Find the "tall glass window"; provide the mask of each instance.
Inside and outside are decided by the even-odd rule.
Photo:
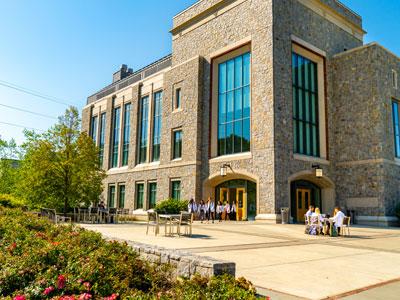
[[[159,161],[160,157],[160,151],[161,133],[162,111],[162,91],[155,93],[153,98],[154,100],[153,121],[153,131],[152,152],[152,161]]]
[[[143,183],[140,183],[136,184],[136,209],[138,209],[143,208],[144,198],[144,185]]]
[[[123,145],[122,162],[122,166],[124,166],[128,165],[129,150],[130,138],[130,120],[131,104],[129,103],[124,105],[124,116],[123,135]]]
[[[116,107],[118,108],[114,108],[113,121],[113,138],[111,156],[111,167],[113,168],[118,167],[118,155],[120,136],[120,107]]]
[[[171,198],[173,199],[180,200],[181,198],[181,181],[179,180],[173,180],[175,181],[171,181]]]
[[[119,185],[119,196],[118,207],[120,208],[124,208],[125,206],[125,185]]]
[[[395,156],[398,158],[400,158],[400,104],[397,102],[393,101],[392,105],[393,115],[394,138],[395,150]]]
[[[108,208],[114,208],[115,206],[115,186],[109,186],[109,191],[108,204]]]
[[[173,132],[173,159],[181,158],[182,156],[182,130],[177,130]]]
[[[250,151],[250,60],[251,56],[249,52],[222,63],[218,66],[219,79],[218,88],[218,155],[225,155]]]
[[[139,117],[139,141],[138,145],[139,149],[138,154],[138,159],[139,163],[145,163],[147,159],[147,155],[148,133],[148,123],[149,101],[149,97],[148,96],[144,97],[140,100]]]
[[[293,111],[293,123],[294,145],[294,152],[300,154],[317,157],[320,155],[319,142],[318,108],[318,89],[317,66],[318,64],[298,54],[293,52],[292,55],[292,67]]]
[[[100,129],[99,148],[99,158],[100,166],[104,165],[103,164],[104,154],[105,136],[106,120],[106,113],[102,113],[100,117]]]
[[[98,118],[97,116],[93,116],[91,120],[91,126],[90,135],[96,145],[97,138]]]
[[[177,88],[175,91],[175,103],[174,107],[175,109],[179,109],[181,106],[181,88]]]
[[[149,184],[149,209],[151,209],[155,207],[156,205],[157,186],[157,184],[156,182],[152,182],[150,183]]]

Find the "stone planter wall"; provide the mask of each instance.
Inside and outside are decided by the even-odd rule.
[[[197,273],[203,276],[209,277],[215,275],[229,274],[235,276],[236,267],[235,263],[216,259],[209,257],[195,255],[189,252],[170,249],[120,239],[108,239],[111,240],[121,242],[125,242],[135,250],[140,256],[142,258],[154,264],[168,264],[172,266],[175,271],[176,276],[189,277]]]

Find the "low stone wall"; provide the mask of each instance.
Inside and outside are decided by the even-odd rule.
[[[174,268],[176,276],[180,276],[189,278],[193,275],[197,273],[203,276],[209,277],[215,275],[229,274],[235,276],[236,266],[234,262],[229,262],[208,257],[195,255],[189,252],[170,249],[119,239],[111,238],[107,240],[122,242],[125,242],[135,250],[140,256],[142,258],[154,264],[169,264]]]

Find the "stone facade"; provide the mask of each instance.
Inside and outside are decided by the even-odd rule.
[[[363,46],[362,18],[335,0],[201,0],[174,17],[172,31],[172,55],[138,71],[102,90],[88,99],[88,104],[83,111],[82,129],[89,131],[91,114],[106,112],[107,117],[103,168],[108,170],[103,197],[107,200],[107,186],[122,184],[126,186],[125,206],[135,210],[135,183],[145,183],[145,204],[143,209],[148,209],[148,183],[157,181],[157,201],[167,198],[171,195],[171,180],[181,180],[181,198],[201,200],[210,196],[218,198],[216,186],[229,180],[241,179],[256,182],[256,219],[278,221],[281,207],[293,207],[292,183],[305,180],[317,187],[321,194],[321,206],[329,213],[336,204],[355,211],[360,221],[373,217],[384,223],[393,219],[394,209],[400,198],[400,162],[395,159],[391,107],[391,99],[400,99],[399,91],[392,87],[391,73],[394,69],[400,75],[400,59],[376,44]],[[249,49],[251,56],[251,151],[232,155],[218,156],[215,149],[217,121],[215,91],[219,84],[213,73],[219,60],[240,49]],[[296,154],[293,145],[293,133],[292,50],[302,48],[313,57],[320,57],[322,74],[320,78],[319,137],[321,152],[320,158]],[[163,89],[161,149],[159,162],[138,163],[137,153],[139,101],[143,95],[149,95],[151,103],[154,92]],[[128,102],[132,103],[129,157],[128,166],[109,169],[113,107]],[[183,149],[181,159],[172,159],[172,131],[179,128],[183,133]],[[182,106],[175,110],[174,99],[177,87],[181,89]],[[314,163],[323,169],[323,178],[317,178],[312,168]],[[220,175],[221,165],[230,165],[227,176]],[[149,149],[151,149],[152,125],[150,120]]]

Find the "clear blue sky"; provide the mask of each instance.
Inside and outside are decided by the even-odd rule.
[[[113,1],[99,0],[70,0],[66,1],[38,0],[18,0],[12,1],[0,0],[0,81],[5,81],[50,95],[82,108],[85,103],[86,97],[111,82],[113,73],[123,62],[135,69],[139,68],[171,52],[171,38],[169,33],[174,15],[192,4],[196,0],[117,0]],[[368,33],[364,42],[377,41],[400,56],[400,0],[342,0],[342,2],[364,17],[364,28]],[[64,112],[66,107],[7,88],[0,85],[0,105],[10,105],[56,117]],[[44,130],[53,124],[55,120],[17,111],[0,106],[0,121],[18,124]],[[0,134],[4,139],[16,138],[17,142],[23,141],[22,128],[0,124]]]

